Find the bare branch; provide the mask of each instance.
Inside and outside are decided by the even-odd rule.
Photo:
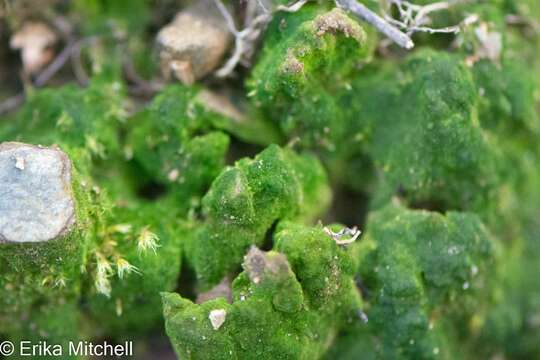
[[[236,37],[238,35],[238,31],[237,29],[233,18],[226,7],[221,0],[214,0],[215,4],[226,21],[229,31],[233,33]]]
[[[33,84],[37,87],[40,87],[46,84],[66,63],[69,59],[72,53],[74,45],[74,42],[69,42],[64,48],[56,57],[53,62],[46,67],[35,80]]]
[[[253,18],[251,14],[246,20],[247,22],[244,29],[239,31],[236,26],[233,18],[226,7],[221,0],[214,0],[214,2],[225,19],[229,30],[235,36],[235,44],[233,52],[231,56],[221,68],[216,71],[216,75],[219,77],[227,77],[232,73],[238,64],[242,62],[244,58],[251,56],[254,50],[256,42],[264,28],[273,17],[259,0],[261,11],[261,13]]]
[[[416,32],[424,32],[432,34],[437,33],[459,33],[464,22],[457,25],[440,28],[433,28],[428,26],[432,21],[429,15],[435,12],[449,9],[453,5],[466,1],[467,0],[453,0],[437,2],[425,5],[416,5],[404,0],[387,0],[383,2],[386,4],[386,9],[383,9],[383,16],[385,20],[399,28],[410,36]],[[395,19],[390,14],[392,6],[395,6],[399,13],[399,19]]]
[[[335,0],[337,6],[345,10],[350,12],[359,18],[371,24],[379,31],[395,42],[398,45],[406,49],[412,49],[414,46],[412,39],[406,34],[377,14],[369,9],[367,7],[355,0]]]
[[[279,5],[277,8],[278,11],[291,12],[291,13],[299,11],[309,0],[300,0],[288,6],[283,5]]]

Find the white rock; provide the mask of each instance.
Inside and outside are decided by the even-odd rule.
[[[211,323],[214,330],[218,330],[223,324],[225,322],[226,316],[226,311],[223,309],[216,309],[211,311],[209,315],[209,319]]]

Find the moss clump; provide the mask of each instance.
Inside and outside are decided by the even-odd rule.
[[[83,287],[81,271],[87,264],[88,256],[96,242],[95,227],[102,223],[104,214],[109,206],[108,199],[97,193],[91,173],[93,161],[99,162],[117,149],[114,138],[114,130],[120,115],[114,101],[116,94],[112,87],[101,83],[85,91],[67,87],[57,90],[46,90],[31,95],[26,106],[12,123],[2,129],[0,140],[15,139],[49,146],[56,145],[68,154],[73,165],[71,186],[76,210],[76,223],[68,234],[47,242],[30,244],[3,244],[0,248],[0,266],[2,273],[0,297],[2,304],[0,314],[1,323],[0,332],[15,340],[47,340],[64,345],[77,333],[80,316],[77,306]],[[93,134],[103,134],[99,139]],[[101,91],[107,94],[106,98]]]
[[[223,165],[228,139],[223,133],[215,132],[195,137],[194,131],[181,130],[186,158],[200,167],[192,166],[188,185],[171,186],[168,194],[158,202],[150,202],[138,196],[139,189],[154,178],[150,176],[131,177],[142,167],[153,169],[152,147],[137,148],[137,162],[125,158],[128,143],[122,141],[126,126],[139,120],[137,129],[148,130],[149,114],[160,113],[161,126],[153,133],[165,134],[177,118],[174,109],[168,112],[160,99],[138,118],[127,119],[124,109],[125,94],[119,82],[98,76],[86,90],[70,86],[34,92],[14,120],[2,128],[1,140],[15,140],[50,146],[57,146],[68,154],[73,167],[72,186],[77,214],[74,229],[66,236],[40,244],[3,245],[0,249],[0,263],[2,267],[2,326],[0,332],[13,339],[24,338],[28,334],[62,344],[78,336],[91,337],[132,338],[160,325],[161,317],[159,291],[174,290],[181,268],[181,239],[174,231],[176,216],[186,214],[192,201],[200,196]],[[199,133],[210,128],[196,128]],[[25,323],[19,319],[33,319]],[[180,201],[185,207],[176,207]]]
[[[134,116],[130,121],[130,130],[126,142],[126,149],[129,155],[145,172],[148,178],[161,183],[170,184],[172,191],[177,192],[180,200],[185,200],[189,194],[197,194],[203,192],[217,175],[224,165],[225,154],[228,148],[229,140],[228,136],[221,132],[212,130],[214,125],[219,124],[225,121],[223,116],[207,110],[196,100],[197,90],[179,86],[171,86],[163,91],[147,108]],[[183,205],[184,211],[190,207],[189,198]]]
[[[540,287],[535,276],[539,271],[540,142],[538,109],[539,37],[540,4],[534,0],[455,2],[426,10],[430,20],[420,25],[438,28],[460,24],[459,34],[413,33],[415,48],[411,53],[379,40],[372,26],[335,7],[332,1],[310,1],[297,11],[277,10],[291,1],[225,1],[238,28],[236,47],[247,50],[236,73],[226,80],[208,73],[198,86],[166,85],[145,105],[146,95],[162,85],[154,76],[149,41],[172,16],[170,3],[79,1],[57,7],[79,20],[78,35],[99,37],[82,42],[80,67],[93,72],[86,89],[70,85],[55,89],[29,90],[26,104],[12,121],[0,124],[0,141],[17,141],[60,147],[73,161],[72,187],[78,218],[69,234],[44,244],[0,244],[0,337],[12,340],[27,338],[62,343],[74,338],[118,340],[154,337],[165,320],[165,329],[179,358],[208,359],[416,359],[537,358],[540,353]],[[261,3],[273,13],[258,42],[250,43],[259,28],[247,36],[243,21],[264,13]],[[321,225],[334,219],[350,221],[364,230],[364,237],[340,225]],[[370,9],[381,12],[385,3],[361,0]],[[179,63],[174,70],[189,75],[191,63]],[[357,242],[339,245],[342,237],[352,233]],[[393,16],[405,16],[395,4],[387,11]],[[417,0],[412,11],[435,1]]]
[[[400,206],[391,205],[371,214],[367,226],[368,230],[362,248],[363,255],[359,274],[369,296],[369,308],[367,312],[370,319],[370,333],[381,345],[373,348],[383,358],[454,358],[480,335],[481,327],[489,313],[489,306],[495,290],[493,279],[498,273],[498,255],[499,246],[476,215],[468,213],[449,212],[445,215],[423,211],[408,210]]]
[[[379,72],[371,80],[359,77],[353,85],[350,103],[352,108],[351,115],[357,117],[356,128],[352,135],[362,140],[359,145],[365,149],[382,175],[374,202],[375,207],[385,204],[394,194],[398,194],[407,200],[412,206],[427,207],[438,209],[472,209],[479,210],[489,204],[490,192],[498,182],[494,151],[482,132],[478,119],[477,94],[472,76],[460,59],[446,54],[430,52],[423,52],[414,56],[398,69]]]
[[[252,247],[244,259],[244,271],[233,282],[233,301],[230,305],[222,297],[198,305],[176,294],[163,293],[164,313],[167,331],[179,358],[214,359],[273,359],[278,358],[311,359],[320,357],[341,327],[348,323],[359,321],[358,314],[363,304],[354,283],[355,262],[350,249],[338,246],[332,238],[319,227],[308,227],[286,222],[280,224],[276,233],[274,250],[266,253]],[[225,321],[217,329],[209,318],[212,311],[220,309],[226,313]]]
[[[299,136],[302,144],[333,152],[346,135],[342,110],[334,94],[350,85],[350,75],[358,64],[371,57],[373,33],[368,34],[358,23],[346,15],[344,11],[337,9],[324,13],[320,7],[307,6],[298,13],[286,15],[279,14],[274,20],[269,30],[261,56],[251,75],[248,84],[252,101],[277,123],[286,135],[291,138]]]
[[[272,145],[252,159],[243,159],[237,162],[234,167],[227,168],[216,178],[208,192],[202,200],[204,221],[200,224],[187,226],[194,227],[193,234],[189,237],[186,250],[188,260],[193,266],[203,286],[215,285],[229,272],[234,271],[240,263],[243,255],[250,245],[262,246],[266,234],[275,222],[284,219],[295,219],[299,221],[311,221],[326,208],[330,199],[330,195],[324,170],[316,158],[308,155],[298,155],[291,150]]]

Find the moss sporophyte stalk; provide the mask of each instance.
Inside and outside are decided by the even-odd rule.
[[[180,359],[532,359],[540,357],[540,247],[540,129],[539,114],[540,5],[535,1],[340,1],[183,1],[175,16],[172,4],[145,0],[105,2],[78,0],[54,6],[39,16],[28,6],[13,5],[8,20],[0,10],[0,30],[13,35],[14,48],[20,49],[25,82],[24,102],[0,120],[0,342],[17,344],[13,358],[33,357],[79,359],[106,355],[157,358],[169,348]],[[10,61],[0,44],[0,78],[4,79],[3,62]],[[31,29],[41,29],[46,36],[34,41]],[[77,31],[60,32],[62,21]]]

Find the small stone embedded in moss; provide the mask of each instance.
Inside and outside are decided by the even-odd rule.
[[[202,359],[231,358],[251,358],[255,355],[263,359],[288,358],[319,358],[326,350],[332,338],[351,321],[358,321],[356,314],[362,307],[360,296],[354,285],[354,252],[341,248],[325,234],[321,227],[310,227],[287,222],[278,225],[273,251],[265,252],[253,246],[246,254],[243,265],[244,271],[233,282],[233,303],[229,305],[222,297],[197,305],[177,294],[162,294],[166,329],[178,357],[189,356]],[[226,320],[217,331],[207,316],[216,311],[226,311]]]
[[[209,315],[209,319],[215,331],[216,330],[217,330],[222,326],[226,319],[226,311],[223,309],[216,309],[211,311]]]
[[[208,291],[201,292],[197,294],[196,303],[199,304],[203,303],[207,301],[215,299],[219,297],[225,298],[230,304],[232,301],[232,290],[231,286],[232,280],[229,275],[223,278],[222,281]]]
[[[0,193],[4,194],[1,199],[0,212],[0,242],[22,243],[27,242],[39,242],[57,239],[68,234],[75,220],[75,208],[71,187],[71,163],[68,157],[58,148],[48,148],[29,145],[21,143],[7,142],[0,144]]]

